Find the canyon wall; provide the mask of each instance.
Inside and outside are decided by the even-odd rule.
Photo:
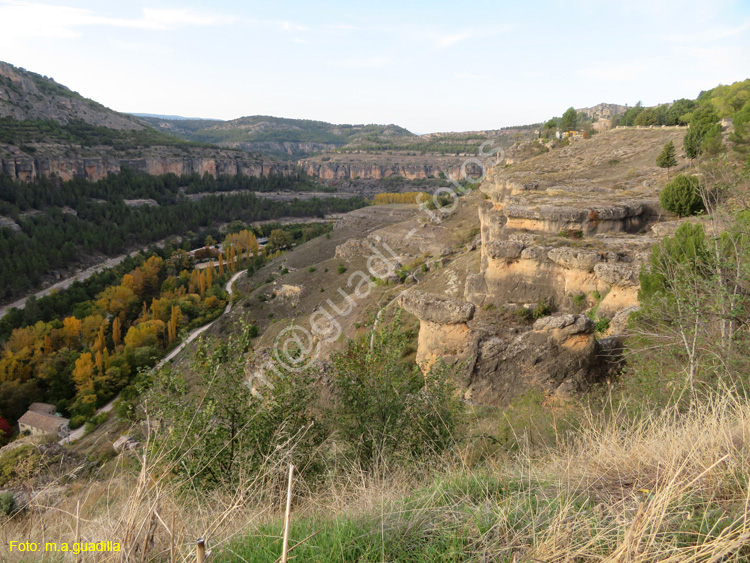
[[[258,176],[272,174],[291,174],[295,169],[294,164],[256,159],[251,156],[228,156],[222,155],[200,156],[175,156],[153,155],[140,158],[120,158],[116,156],[86,157],[45,157],[11,156],[0,159],[0,170],[18,181],[30,181],[43,177],[54,175],[66,180],[77,177],[95,181],[120,170],[122,165],[147,174],[157,175],[171,173],[179,175],[196,173],[201,174],[208,173],[214,176],[224,174],[232,176],[241,173],[248,176]]]
[[[438,162],[431,162],[429,157],[406,159],[402,162],[389,162],[389,157],[373,158],[369,155],[360,159],[349,158],[345,161],[329,160],[324,162],[321,158],[302,160],[298,162],[299,166],[309,175],[327,182],[334,182],[360,180],[380,180],[391,177],[399,176],[409,180],[420,180],[445,176],[456,180],[460,179],[460,162],[442,159]]]

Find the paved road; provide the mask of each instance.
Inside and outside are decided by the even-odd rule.
[[[158,370],[168,362],[177,356],[185,347],[185,346],[193,341],[222,317],[218,317],[217,319],[190,332],[185,340],[182,342],[165,357],[157,363],[153,369]],[[222,316],[230,312],[232,307],[233,285],[247,270],[241,270],[232,276],[232,277],[227,283],[225,288],[229,295],[229,299]],[[83,437],[85,425],[71,432],[69,436],[63,439],[58,443],[62,444],[68,443]],[[96,414],[110,411],[118,397],[114,399],[99,409]]]
[[[148,246],[144,248],[110,258],[75,274],[48,287],[33,294],[38,298],[44,297],[55,291],[66,289],[72,285],[75,281],[82,281],[103,270],[115,267],[125,260],[128,256],[133,257],[139,253],[148,249]],[[0,307],[0,318],[6,314],[8,310],[14,307],[20,309],[25,308],[25,301],[31,295],[28,295],[12,303]],[[154,246],[161,247],[165,246],[165,240],[161,240],[153,244]]]
[[[127,254],[123,254],[109,259],[82,271],[33,294],[38,298],[48,295],[54,291],[65,289],[69,287],[76,281],[82,281],[88,278],[92,275],[107,268],[111,268],[119,264],[128,256],[136,256],[141,250],[136,250]],[[269,224],[271,223],[288,224],[322,222],[327,222],[338,219],[344,214],[334,213],[327,216],[323,219],[311,217],[286,217],[252,222],[253,225]],[[0,318],[6,314],[11,308],[24,309],[26,300],[31,294],[11,303],[0,307]],[[163,247],[166,241],[162,240],[154,244],[157,246]],[[200,264],[196,267],[200,268],[208,267]],[[148,250],[145,246],[142,250]]]

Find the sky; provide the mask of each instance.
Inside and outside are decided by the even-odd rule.
[[[250,115],[269,115],[344,123],[395,123],[417,133],[490,129],[544,121],[571,106],[586,107],[602,102],[651,105],[697,96],[700,91],[750,77],[750,0],[504,1],[302,1],[161,0],[150,2],[99,0],[0,1],[0,60],[46,75],[84,95],[118,111],[229,119]]]

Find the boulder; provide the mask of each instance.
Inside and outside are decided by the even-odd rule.
[[[124,451],[137,449],[139,443],[129,435],[121,435],[113,444],[113,448],[118,454]]]
[[[638,275],[635,269],[631,264],[621,263],[611,263],[599,263],[594,266],[594,273],[598,278],[608,284],[623,287],[639,285]]]
[[[561,248],[554,248],[548,252],[548,258],[558,264],[570,269],[577,269],[589,272],[593,271],[594,267],[602,260],[600,253],[595,251],[565,247]]]
[[[476,348],[477,354],[468,377],[469,384],[464,397],[477,403],[487,405],[504,406],[531,389],[537,389],[562,398],[586,389],[611,368],[605,358],[600,357],[598,345],[594,337],[593,322],[582,315],[562,315],[538,319],[532,330],[519,335],[509,335],[506,339],[491,334],[481,338]]]
[[[399,305],[419,319],[439,324],[455,324],[464,323],[473,318],[475,307],[472,303],[468,303],[444,297],[425,293],[415,290],[404,292],[399,298]]]
[[[492,241],[484,245],[486,255],[494,259],[500,259],[513,260],[520,257],[524,248],[524,243],[517,241]]]

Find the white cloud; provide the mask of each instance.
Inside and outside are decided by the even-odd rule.
[[[231,23],[234,18],[221,15],[198,12],[186,9],[160,9],[144,8],[142,16],[134,19],[109,17],[100,15],[90,10],[72,7],[11,0],[0,0],[0,44],[7,43],[15,39],[26,38],[58,38],[67,39],[79,37],[81,33],[80,28],[90,26],[102,26],[154,30],[166,30],[189,26],[211,26]]]
[[[281,21],[276,23],[281,30],[288,32],[299,31],[304,31],[307,29],[306,27],[296,23],[288,21]]]
[[[355,69],[366,68],[380,68],[388,66],[392,64],[392,60],[386,57],[382,57],[374,56],[376,57],[358,58],[347,58],[335,61],[330,61],[328,65],[341,68],[351,68]]]
[[[436,40],[436,45],[442,48],[449,47],[461,41],[472,37],[472,34],[468,33],[457,33],[457,34],[438,36]]]

